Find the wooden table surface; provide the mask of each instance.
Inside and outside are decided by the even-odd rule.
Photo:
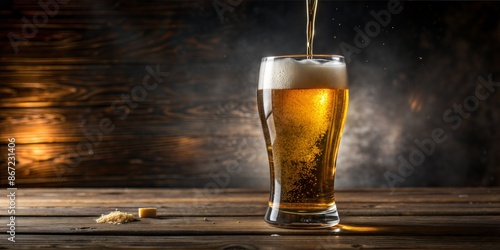
[[[337,204],[341,218],[341,224],[334,228],[318,230],[293,230],[273,227],[262,221],[267,202],[268,191],[239,189],[213,190],[210,195],[202,189],[36,189],[19,188],[16,192],[16,232],[15,243],[8,241],[6,231],[8,220],[7,202],[4,194],[1,203],[6,208],[0,210],[3,228],[0,249],[37,248],[129,248],[216,249],[364,249],[368,248],[391,249],[500,249],[500,188],[419,188],[340,190],[336,192]],[[142,218],[130,223],[118,225],[96,223],[94,219],[117,209],[137,215],[138,207],[158,207],[158,218]]]

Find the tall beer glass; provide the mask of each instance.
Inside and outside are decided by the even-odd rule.
[[[315,55],[311,60],[305,55],[266,57],[262,59],[259,77],[259,85],[257,94],[259,113],[267,148],[270,170],[271,183],[269,205],[265,217],[265,222],[282,227],[328,227],[338,224],[339,218],[335,203],[334,192],[334,180],[337,156],[348,106],[348,92],[345,60],[342,56],[330,55]]]

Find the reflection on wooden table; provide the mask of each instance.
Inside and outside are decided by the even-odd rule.
[[[166,247],[190,249],[276,249],[383,248],[395,248],[426,249],[430,248],[467,249],[478,247],[492,249],[500,247],[500,188],[424,188],[344,190],[337,191],[337,202],[342,224],[329,229],[315,230],[283,229],[270,226],[263,221],[268,195],[266,191],[246,189],[227,189],[214,196],[198,196],[200,190],[188,189],[19,189],[17,194],[19,206],[16,213],[17,233],[16,243],[1,244],[7,248],[68,247]],[[116,209],[137,215],[137,207],[158,207],[158,216],[154,218],[140,218],[136,221],[121,225],[97,224],[93,219]],[[4,218],[8,213],[3,209],[0,213]]]

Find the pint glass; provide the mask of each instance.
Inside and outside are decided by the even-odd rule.
[[[305,55],[286,56],[264,57],[261,62],[257,95],[259,114],[264,134],[267,149],[270,171],[270,189],[269,204],[265,217],[265,221],[276,226],[284,227],[315,228],[328,227],[338,224],[339,217],[335,203],[334,190],[334,180],[337,156],[348,106],[348,92],[345,60],[342,56],[330,55],[315,55],[311,60]]]

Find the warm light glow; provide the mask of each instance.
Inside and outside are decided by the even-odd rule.
[[[29,145],[23,145],[23,146],[28,154],[26,157],[31,162],[43,161],[48,160],[52,157],[52,153],[50,153],[50,149],[48,145],[46,144],[33,144]]]
[[[361,226],[351,225],[339,224],[338,227],[342,230],[350,231],[355,232],[373,232],[380,231],[380,228],[375,227]]]
[[[37,147],[33,149],[33,154],[36,155],[41,155],[45,154],[46,150],[44,148],[40,147]]]
[[[419,91],[414,91],[409,97],[408,102],[410,106],[410,110],[414,111],[415,112],[419,112],[422,110],[423,104],[422,96]]]
[[[328,93],[324,92],[319,96],[320,101],[319,99],[319,101],[321,104],[325,104],[327,102],[328,98]]]
[[[46,126],[40,125],[36,125],[38,126],[31,126],[29,130],[25,131],[19,131],[22,132],[17,134],[21,134],[21,139],[23,143],[41,143],[46,142],[51,140],[50,138],[53,133],[53,128]]]

